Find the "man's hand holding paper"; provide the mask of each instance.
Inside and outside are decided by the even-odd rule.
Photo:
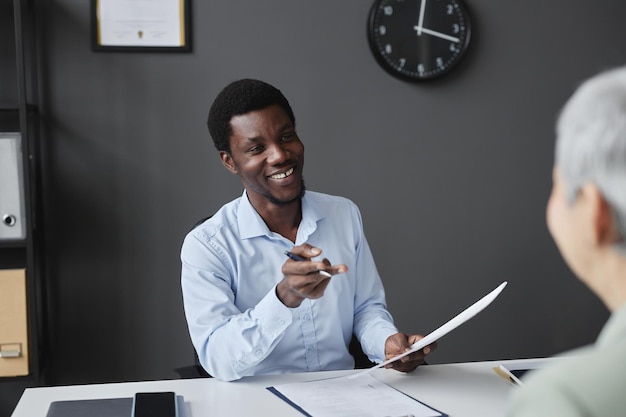
[[[492,291],[437,329],[425,336],[417,335],[407,336],[401,333],[390,336],[387,340],[385,346],[386,358],[384,362],[367,369],[362,372],[368,372],[374,369],[383,367],[390,368],[406,372],[414,369],[420,364],[419,360],[421,355],[422,364],[424,356],[432,351],[436,346],[436,341],[443,336],[471,318],[481,311],[487,306],[497,297],[507,284],[506,280]],[[402,347],[396,357],[390,354],[395,350],[390,344],[395,342],[390,341],[392,338]],[[408,366],[402,365],[402,363],[407,364],[408,362],[414,365],[412,369]],[[404,347],[405,342],[410,345]],[[409,344],[409,338],[413,343]],[[428,348],[427,352],[422,350]],[[354,375],[348,378],[356,377]]]
[[[385,361],[391,359],[408,351],[412,352],[401,358],[384,366],[402,372],[411,372],[419,366],[425,363],[425,356],[434,351],[437,347],[437,343],[434,342],[417,351],[412,351],[412,347],[416,343],[425,336],[421,335],[407,335],[403,333],[397,333],[387,338],[385,345]]]

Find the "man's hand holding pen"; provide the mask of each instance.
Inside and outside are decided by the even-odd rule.
[[[347,272],[348,268],[345,264],[331,265],[329,260],[325,258],[319,261],[312,261],[311,258],[319,256],[322,250],[307,244],[296,246],[290,251],[285,253],[290,258],[283,264],[282,271],[284,277],[282,281],[278,284],[276,290],[278,298],[288,307],[298,307],[305,298],[317,299],[315,298],[321,298],[333,275]]]
[[[401,372],[411,372],[419,366],[425,363],[425,356],[434,351],[437,347],[437,342],[432,343],[422,349],[412,353],[386,365],[385,368],[391,368]],[[388,337],[385,343],[385,361],[405,352],[411,348],[411,346],[424,337],[423,335],[409,335],[399,332]]]

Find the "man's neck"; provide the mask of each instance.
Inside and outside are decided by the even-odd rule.
[[[252,205],[271,231],[279,234],[295,243],[297,233],[302,217],[302,206],[301,199],[289,204],[283,205],[272,203],[268,201],[264,201],[264,203],[260,204],[251,201]]]

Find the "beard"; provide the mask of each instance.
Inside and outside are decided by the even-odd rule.
[[[306,190],[305,182],[303,176],[301,179],[301,186],[300,193],[295,197],[289,200],[282,200],[278,199],[272,195],[270,194],[266,196],[270,202],[278,206],[287,206],[297,201],[300,201],[304,195]]]

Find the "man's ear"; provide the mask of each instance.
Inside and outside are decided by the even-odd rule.
[[[611,206],[604,197],[598,187],[592,183],[588,183],[582,187],[581,191],[589,206],[592,224],[592,230],[594,242],[598,245],[612,245],[618,240],[618,234],[614,222],[613,212]]]
[[[222,163],[225,167],[228,170],[233,174],[238,174],[238,171],[232,157],[228,152],[224,151],[220,151],[219,155]]]

